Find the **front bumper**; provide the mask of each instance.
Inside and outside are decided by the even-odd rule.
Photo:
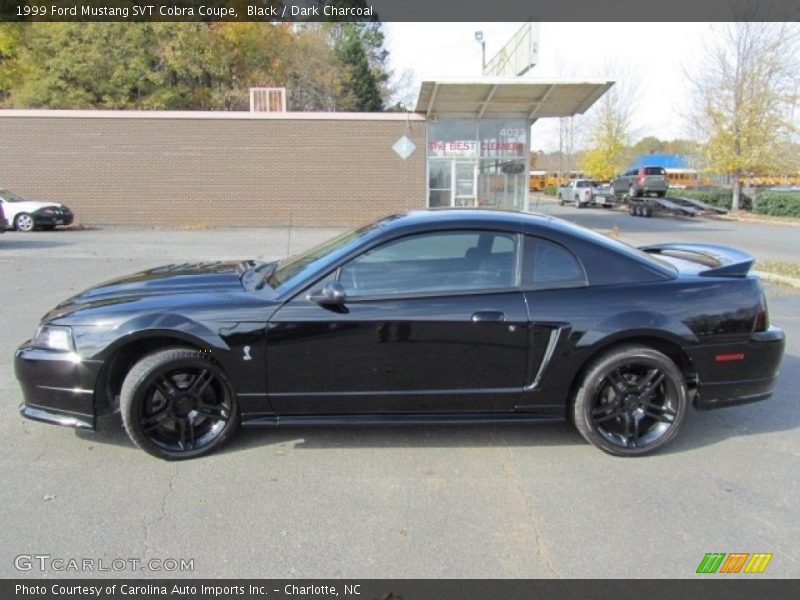
[[[60,213],[44,214],[40,212],[35,212],[31,214],[35,227],[44,227],[67,226],[72,224],[74,220],[74,216],[71,212],[65,213]]]
[[[24,401],[20,408],[21,414],[30,419],[82,429],[96,429],[96,416],[94,392],[96,382],[102,365],[102,361],[86,360],[71,352],[54,351],[23,345],[15,353],[15,373],[22,389]]]
[[[777,377],[785,346],[785,334],[780,328],[770,327],[767,331],[755,333],[745,342],[720,346],[706,346],[689,352],[696,367],[699,377],[695,406],[699,409],[706,410],[750,403],[768,399],[772,394],[777,382]],[[719,361],[719,357],[734,357],[742,355],[741,359]]]

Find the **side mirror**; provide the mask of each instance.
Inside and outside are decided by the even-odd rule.
[[[308,295],[308,300],[317,304],[324,306],[340,306],[344,305],[346,298],[345,289],[339,281],[330,281],[320,290]]]

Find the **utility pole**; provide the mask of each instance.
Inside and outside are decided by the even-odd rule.
[[[481,72],[481,76],[485,75],[485,65],[486,67],[485,58],[485,47],[486,43],[484,37],[484,31],[476,31],[474,35],[475,37],[475,41],[481,45],[482,57],[481,63],[482,67]]]

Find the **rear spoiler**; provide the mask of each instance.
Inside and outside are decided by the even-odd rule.
[[[745,277],[753,266],[755,259],[747,253],[725,246],[710,244],[680,243],[667,243],[641,247],[640,250],[651,254],[670,253],[696,255],[699,262],[706,265],[711,261],[718,266],[711,266],[707,269],[700,272],[700,276],[739,277]],[[691,261],[691,256],[686,258]]]

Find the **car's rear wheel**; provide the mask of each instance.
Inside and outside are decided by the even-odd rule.
[[[125,378],[120,395],[120,406],[125,429],[135,444],[152,455],[169,460],[193,458],[214,450],[230,439],[238,429],[239,417],[236,397],[223,370],[198,351],[180,348],[173,348],[154,353],[137,362]]]
[[[634,456],[649,453],[666,445],[679,433],[688,409],[688,392],[684,377],[673,361],[662,353],[644,346],[632,345],[618,348],[602,355],[587,368],[573,404],[573,419],[577,429],[585,439],[600,449],[617,456]]]
[[[20,213],[15,217],[14,224],[15,227],[18,231],[27,232],[33,231],[34,227],[34,222],[33,218],[30,214],[26,213]]]

